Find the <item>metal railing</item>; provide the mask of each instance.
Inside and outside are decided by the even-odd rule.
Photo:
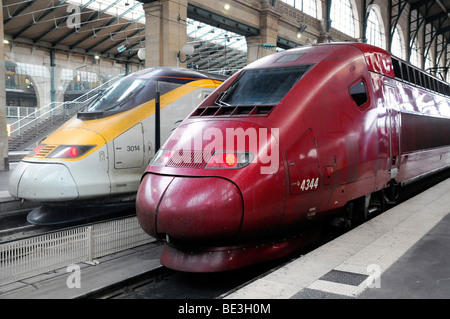
[[[13,136],[17,136],[29,129],[35,127],[38,131],[39,124],[50,119],[51,121],[58,116],[70,117],[75,114],[90,101],[107,88],[113,84],[119,79],[123,77],[123,74],[115,77],[83,95],[72,101],[62,102],[53,102],[43,107],[39,108],[23,117],[19,117],[19,119],[11,124],[12,129],[10,133]]]
[[[36,107],[31,107],[11,106],[6,106],[6,117],[9,118],[16,118],[18,119],[27,117],[32,118],[36,117],[35,116]]]
[[[94,259],[155,241],[155,239],[146,234],[139,225],[136,217],[132,217],[61,231],[42,235],[6,243],[0,244],[0,286],[51,271],[77,263],[84,262],[92,262]]]

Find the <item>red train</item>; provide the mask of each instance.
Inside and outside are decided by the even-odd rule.
[[[299,235],[312,222],[326,216],[335,216],[348,223],[359,223],[369,218],[371,213],[382,210],[385,202],[394,202],[403,185],[450,166],[450,86],[374,46],[357,43],[342,43],[310,46],[277,53],[256,61],[234,75],[209,96],[176,130],[155,157],[142,178],[136,201],[138,218],[141,226],[148,234],[165,241],[160,261],[169,268],[191,272],[209,272],[230,270],[281,257],[301,247],[306,239]]]

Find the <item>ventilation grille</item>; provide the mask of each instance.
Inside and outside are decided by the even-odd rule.
[[[33,156],[39,158],[44,158],[52,152],[57,146],[58,145],[46,145]]]
[[[184,168],[189,168],[200,169],[204,167],[209,159],[213,156],[211,151],[202,151],[182,150],[178,150],[173,153],[171,157],[165,166],[167,167]]]
[[[272,112],[276,105],[259,105],[257,106],[216,106],[200,107],[195,110],[191,117],[203,117],[207,116],[216,117],[220,116],[223,117],[238,117],[261,116],[268,116]]]

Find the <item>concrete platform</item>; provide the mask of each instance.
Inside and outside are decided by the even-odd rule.
[[[226,299],[290,299],[385,298],[450,298],[450,202],[450,178],[332,241],[293,261],[281,268],[227,296]]]
[[[98,264],[90,265],[85,263],[77,264],[78,268],[79,280],[76,277],[76,268],[71,268],[67,267],[13,283],[0,286],[0,299],[73,299],[95,291],[99,288],[107,287],[118,282],[132,278],[143,274],[160,266],[159,257],[161,253],[162,246],[155,243],[154,242],[97,259]]]

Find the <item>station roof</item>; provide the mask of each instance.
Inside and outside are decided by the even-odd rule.
[[[438,34],[442,34],[446,39],[450,39],[450,0],[408,0],[408,1],[413,9],[418,9],[420,13],[425,20],[426,23],[432,24]]]
[[[60,50],[91,55],[96,55],[126,61],[137,59],[137,53],[139,49],[144,47],[145,37],[145,15],[142,6],[142,2],[150,2],[154,0],[3,0],[3,17],[5,38],[20,43]],[[188,37],[195,43],[196,53],[189,62],[208,68],[217,68],[225,66],[231,58],[236,68],[245,63],[245,53],[246,47],[238,36],[253,35],[258,31],[239,26],[234,31],[225,24],[220,26],[219,32],[212,36],[214,29],[201,35],[201,26],[196,24],[197,31],[191,28],[194,24],[188,22]],[[450,40],[450,0],[397,0],[398,4],[409,3],[412,9],[417,9],[421,14],[426,24],[432,24],[434,29],[433,34],[443,36],[447,44]],[[188,17],[197,20],[196,23],[206,23],[202,19],[205,15],[188,5]],[[219,51],[224,49],[227,54],[210,52],[212,50]],[[219,33],[225,40],[217,41]],[[224,33],[222,29],[226,29],[231,33]]]
[[[143,1],[131,0],[54,0],[47,1],[37,0],[4,0],[3,5],[4,31],[6,39],[16,42],[46,48],[110,58],[126,61],[133,60],[138,63],[137,51],[145,46],[145,15],[142,5]],[[220,69],[229,66],[238,70],[246,65],[246,47],[245,36],[203,23],[206,15],[190,6],[188,14],[199,21],[188,19],[186,23],[189,42],[195,46],[195,52],[187,62],[201,69]],[[254,29],[246,32],[256,32]]]
[[[101,55],[113,58],[126,60],[131,56],[135,56],[139,48],[144,47],[143,41],[145,37],[145,16],[140,2],[133,0],[69,0],[52,0],[48,1],[36,0],[8,0],[3,2],[3,18],[5,39],[28,44],[55,49],[94,55]]]

